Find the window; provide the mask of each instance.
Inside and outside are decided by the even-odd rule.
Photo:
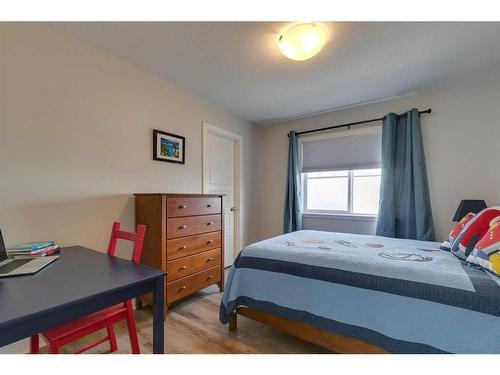
[[[301,170],[303,178],[303,205],[305,213],[360,215],[378,215],[379,193],[381,174],[381,142],[382,136],[380,127],[364,128],[301,138],[299,145],[299,151],[301,159]]]
[[[314,213],[336,213],[370,215],[376,215],[378,211],[381,168],[367,169],[303,173],[304,181],[304,201],[305,212]]]

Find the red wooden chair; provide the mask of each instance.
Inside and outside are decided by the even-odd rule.
[[[52,354],[58,354],[61,346],[68,344],[97,331],[106,328],[107,330],[107,336],[76,351],[75,354],[81,353],[91,348],[107,341],[110,341],[110,351],[113,352],[117,350],[117,346],[116,337],[113,324],[123,320],[127,321],[128,330],[132,352],[134,354],[140,354],[138,339],[131,299],[127,301],[54,328],[48,330],[40,334],[44,340],[48,343],[49,348],[48,352]],[[146,227],[145,225],[137,225],[137,233],[120,231],[120,223],[114,221],[107,254],[111,256],[115,256],[117,240],[122,239],[132,241],[135,243],[133,251],[132,262],[139,263],[143,245]],[[31,353],[35,354],[39,352],[39,335],[35,335],[31,337]]]

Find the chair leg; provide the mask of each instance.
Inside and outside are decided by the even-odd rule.
[[[59,354],[59,343],[50,343],[49,346],[49,354]]]
[[[233,312],[229,321],[229,331],[235,331],[237,328],[237,314],[235,311],[234,314]]]
[[[30,337],[30,353],[33,354],[39,354],[39,337],[38,335],[34,335]]]
[[[115,331],[113,325],[109,325],[107,328],[108,337],[110,342],[110,352],[114,352],[117,351],[117,343]]]
[[[133,354],[140,354],[140,349],[138,339],[136,326],[135,321],[135,319],[131,303],[127,303],[127,324],[131,348]]]

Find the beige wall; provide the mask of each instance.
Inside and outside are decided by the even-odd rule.
[[[40,24],[4,24],[0,25],[0,227],[8,244],[24,241],[53,239],[63,246],[79,244],[105,252],[112,222],[120,219],[125,229],[134,229],[133,192],[202,192],[202,120],[242,135],[243,159],[243,200],[242,204],[243,244],[256,241],[258,235],[257,218],[258,211],[257,174],[258,127],[180,88],[154,77],[119,59],[82,43],[51,26]],[[180,165],[152,160],[152,128],[186,136],[186,165]],[[22,352],[28,349],[24,341],[0,350],[0,352]],[[121,247],[120,255],[128,256],[131,248]]]
[[[427,165],[433,214],[438,241],[450,231],[451,218],[461,199],[470,198],[484,198],[488,204],[500,203],[500,164],[498,158],[500,147],[500,80],[495,82],[479,83],[467,86],[458,86],[437,91],[332,112],[266,127],[262,135],[260,179],[262,191],[267,192],[261,197],[260,235],[262,239],[281,233],[287,158],[287,132],[291,130],[304,130],[383,116],[391,111],[400,113],[414,106],[422,110],[431,107],[433,112],[422,117],[422,128]],[[358,231],[360,223],[353,221],[349,222],[326,219],[307,219],[309,227],[315,226],[324,230]],[[368,233],[374,230],[374,226],[362,222]]]
[[[105,251],[113,219],[120,220],[126,229],[133,229],[134,217],[133,192],[202,192],[202,120],[243,135],[243,243],[247,244],[257,239],[257,162],[254,156],[258,146],[259,128],[182,89],[144,72],[131,65],[108,54],[84,44],[51,26],[40,24],[0,24],[0,225],[7,243],[36,240],[52,239],[63,245],[79,244]],[[186,136],[186,165],[180,165],[152,160],[152,128]]]

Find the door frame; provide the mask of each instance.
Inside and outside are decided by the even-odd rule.
[[[203,121],[202,124],[202,189],[203,193],[207,193],[208,180],[208,176],[206,172],[208,169],[208,134],[211,133],[225,137],[232,140],[234,143],[234,200],[234,205],[237,209],[234,215],[233,236],[234,245],[233,248],[233,259],[236,259],[237,254],[242,250],[242,220],[243,208],[241,203],[242,201],[242,156],[242,143],[243,137],[240,135]]]

